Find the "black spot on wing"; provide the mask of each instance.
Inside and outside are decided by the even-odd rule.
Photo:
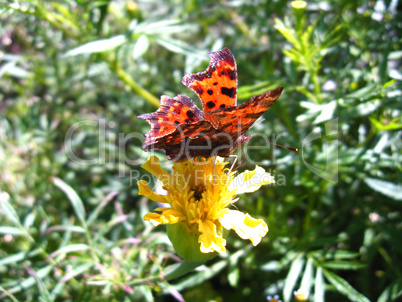
[[[212,101],[210,101],[206,103],[207,107],[210,108],[214,108],[215,107],[215,103]]]
[[[202,88],[194,88],[194,90],[198,95],[202,95],[204,91],[203,90]]]
[[[228,71],[229,75],[229,76],[231,80],[235,80],[237,76],[237,74],[236,70],[230,70]]]
[[[211,95],[213,94],[213,90],[212,89],[208,89],[207,92],[210,96]]]
[[[194,113],[190,110],[189,109],[186,113],[188,117],[188,118],[192,119],[194,117]]]
[[[221,93],[230,97],[230,98],[234,98],[235,94],[235,88],[231,88],[223,87],[221,89]]]

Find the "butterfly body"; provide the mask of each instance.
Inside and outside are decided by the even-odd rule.
[[[280,87],[253,97],[245,103],[236,106],[237,96],[237,72],[235,59],[228,48],[219,51],[210,53],[210,63],[206,71],[195,74],[186,74],[182,81],[184,85],[190,88],[200,97],[203,107],[202,112],[191,99],[184,95],[179,95],[174,98],[166,96],[161,96],[161,106],[156,112],[141,115],[137,118],[146,119],[151,126],[151,130],[145,134],[146,139],[142,148],[147,151],[154,150],[164,150],[169,160],[179,161],[199,156],[204,157],[220,156],[227,157],[237,148],[246,143],[252,137],[244,134],[253,124],[279,97],[284,88]]]

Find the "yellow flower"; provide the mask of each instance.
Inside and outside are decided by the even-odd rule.
[[[241,238],[251,240],[254,246],[258,244],[268,231],[268,225],[261,219],[254,219],[249,215],[227,207],[239,200],[234,197],[240,193],[253,192],[259,189],[261,185],[274,183],[273,177],[262,168],[257,166],[255,170],[242,173],[235,177],[235,172],[228,173],[227,162],[218,157],[214,166],[215,158],[197,158],[173,164],[173,173],[168,173],[162,169],[156,156],[151,156],[142,167],[161,181],[165,190],[167,191],[167,195],[161,195],[154,192],[149,188],[147,182],[143,180],[138,181],[139,193],[156,202],[167,204],[171,207],[161,207],[154,209],[162,214],[152,212],[145,215],[144,220],[149,221],[155,226],[162,224],[167,224],[169,237],[177,253],[186,260],[193,261],[202,260],[207,258],[199,258],[190,247],[190,239],[184,236],[195,236],[198,250],[203,253],[225,252],[226,242],[224,229],[234,229]]]

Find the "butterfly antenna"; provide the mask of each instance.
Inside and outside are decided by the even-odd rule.
[[[251,126],[249,129],[250,129],[264,122],[265,120],[265,118],[260,118],[252,125]]]
[[[289,147],[274,143],[267,140],[257,139],[259,138],[253,138],[255,139],[269,143],[273,145],[277,146],[290,150],[297,152],[299,151],[298,148]]]

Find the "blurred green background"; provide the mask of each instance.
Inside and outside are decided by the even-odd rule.
[[[0,7],[0,299],[11,301],[243,301],[293,301],[306,299],[310,301],[395,301],[402,295],[401,152],[401,6],[401,1],[308,1],[263,1],[2,1]],[[187,94],[199,103],[194,93],[180,83],[184,73],[204,71],[208,63],[207,53],[228,46],[237,60],[240,104],[254,95],[284,85],[283,95],[264,116],[266,120],[247,132],[259,138],[263,136],[282,145],[299,148],[299,152],[267,146],[260,140],[250,140],[249,160],[238,170],[253,169],[255,161],[276,176],[277,185],[265,187],[240,199],[236,207],[266,221],[270,231],[256,248],[233,233],[228,236],[227,252],[183,277],[166,281],[163,274],[179,262],[162,227],[155,228],[141,218],[157,205],[138,195],[135,177],[147,174],[139,167],[149,155],[141,151],[142,134],[150,129],[147,123],[135,116],[157,110],[160,95]],[[82,161],[72,160],[71,153]],[[131,133],[141,134],[129,139]]]

